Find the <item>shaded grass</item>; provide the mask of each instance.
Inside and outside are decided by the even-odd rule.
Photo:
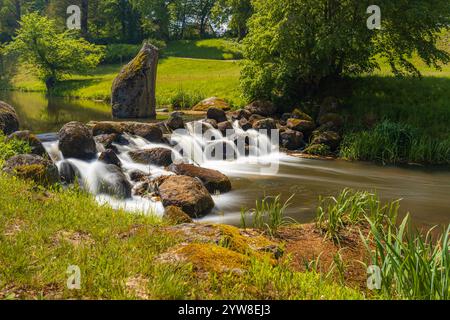
[[[163,52],[164,56],[185,57],[200,59],[210,59],[225,60],[242,59],[242,50],[239,43],[233,40],[217,39],[205,39],[203,40],[187,40],[173,41],[169,42]]]

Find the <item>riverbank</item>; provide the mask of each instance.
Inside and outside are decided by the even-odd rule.
[[[172,252],[184,239],[170,228],[168,223],[152,215],[134,214],[98,205],[90,195],[74,190],[46,190],[37,188],[31,183],[0,175],[0,210],[2,214],[0,218],[0,252],[2,281],[0,287],[0,296],[4,299],[65,299],[72,298],[97,299],[315,299],[364,299],[363,293],[323,279],[314,272],[296,272],[279,261],[274,260],[270,253],[244,249],[256,239],[265,244],[273,243],[271,239],[256,235],[248,238],[240,236],[237,228],[219,225],[217,229],[224,230],[222,236],[245,247],[229,247],[223,242],[218,244],[204,243],[199,238],[183,249],[179,255],[186,254],[187,259],[172,263],[166,259],[176,257]],[[79,265],[81,273],[81,290],[69,290],[66,286],[68,265]]]

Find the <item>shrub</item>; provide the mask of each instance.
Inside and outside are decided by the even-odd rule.
[[[22,154],[30,153],[31,152],[31,148],[29,144],[25,141],[16,139],[7,139],[7,137],[0,132],[0,167],[2,167],[4,161],[15,155]]]

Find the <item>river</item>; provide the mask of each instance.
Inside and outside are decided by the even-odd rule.
[[[216,206],[213,212],[200,220],[240,225],[240,211],[242,207],[253,208],[256,200],[268,195],[281,194],[285,201],[291,194],[295,194],[286,214],[300,222],[312,222],[319,195],[335,195],[346,187],[358,190],[366,190],[376,192],[384,201],[401,199],[401,213],[410,212],[415,224],[427,227],[438,224],[448,224],[450,220],[450,171],[442,169],[415,167],[404,168],[392,166],[380,166],[375,164],[337,160],[323,160],[305,159],[279,154],[276,158],[279,167],[276,173],[268,174],[261,174],[258,169],[258,165],[240,161],[222,161],[205,163],[205,166],[220,170],[231,178],[233,190],[227,194],[213,196]],[[59,98],[46,99],[44,95],[38,93],[4,92],[0,91],[0,99],[14,106],[20,118],[21,128],[38,133],[55,132],[65,123],[74,120],[84,122],[92,120],[111,120],[110,107],[105,103],[82,100],[74,100]],[[149,209],[161,210],[161,204],[150,205],[138,197],[123,202],[96,195],[100,201],[107,201],[114,206],[125,206],[132,209]],[[132,164],[125,163],[125,168],[135,168]],[[121,155],[121,160],[127,162],[127,158]]]

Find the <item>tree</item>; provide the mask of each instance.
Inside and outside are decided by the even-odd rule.
[[[48,91],[51,92],[57,82],[67,75],[85,72],[92,68],[96,67],[103,57],[103,47],[94,45],[77,36],[75,32],[68,30],[59,32],[55,21],[42,16],[36,13],[32,13],[23,16],[20,22],[20,26],[15,37],[6,47],[6,52],[17,52],[22,62],[27,63],[35,68],[38,76],[45,82]]]
[[[234,36],[238,37],[239,39],[243,39],[246,35],[248,31],[247,24],[248,19],[252,16],[253,12],[253,8],[250,0],[217,0],[215,7],[213,9],[214,18],[218,24],[227,24],[228,30]]]
[[[357,74],[374,71],[379,66],[377,56],[386,59],[396,75],[421,75],[410,59],[415,53],[429,65],[439,68],[439,64],[450,61],[450,55],[436,46],[439,35],[443,28],[450,26],[450,7],[447,0],[424,1],[414,0],[380,0],[376,3],[381,7],[381,30],[369,30],[366,23],[369,16],[366,12],[370,4],[368,0],[253,0],[255,13],[249,21],[249,33],[244,41],[244,47],[246,59],[241,76],[241,83],[247,98],[283,98],[297,99],[319,88],[331,79],[338,79],[345,74]]]

